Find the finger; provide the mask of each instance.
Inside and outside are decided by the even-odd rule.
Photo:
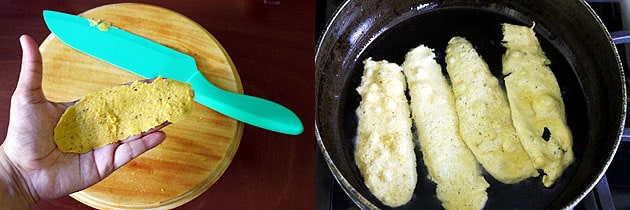
[[[164,141],[165,137],[164,132],[160,131],[155,131],[140,138],[135,140],[125,142],[119,145],[116,149],[114,153],[114,170],[129,162],[134,158],[150,149],[151,149],[160,144]]]
[[[22,64],[21,71],[18,83],[18,88],[22,88],[25,90],[36,90],[41,88],[42,68],[42,59],[37,45],[31,37],[27,35],[20,36],[20,41],[23,53],[22,58]]]
[[[42,102],[46,100],[41,90],[42,74],[42,59],[38,47],[36,43],[29,35],[23,35],[20,37],[20,41],[23,53],[22,56],[22,63],[21,70],[16,89],[15,91],[23,94],[28,97],[29,100],[35,102]]]
[[[150,134],[154,132],[158,131],[171,124],[171,123],[167,121],[153,128],[138,135],[128,137],[127,139],[120,141],[124,143],[128,142],[133,141],[142,137]]]
[[[80,101],[80,99],[75,100],[70,102],[63,103],[64,106],[69,107],[74,105]]]

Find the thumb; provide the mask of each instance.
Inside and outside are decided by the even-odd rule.
[[[22,64],[19,78],[15,93],[24,97],[26,97],[27,102],[34,103],[41,103],[46,101],[46,100],[41,89],[42,77],[42,58],[36,43],[29,35],[21,35],[20,40],[23,53],[22,54]]]

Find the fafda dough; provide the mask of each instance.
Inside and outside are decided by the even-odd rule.
[[[488,199],[486,189],[490,186],[482,175],[481,167],[470,150],[462,139],[459,133],[459,126],[453,92],[442,72],[442,67],[437,63],[433,50],[422,45],[408,52],[402,67],[406,77],[410,96],[410,106],[417,131],[424,162],[428,170],[429,178],[436,183],[436,194],[445,209],[482,209]]]
[[[190,115],[192,111],[194,94],[190,84],[159,77],[151,83],[136,81],[129,85],[121,85],[89,94],[80,99],[77,103],[67,109],[54,129],[54,141],[60,150],[67,153],[84,153],[96,148],[125,139],[131,136],[137,135],[154,128],[166,122],[175,123]]]
[[[512,124],[510,109],[506,96],[495,77],[491,73],[488,66],[469,41],[462,37],[453,37],[448,43],[446,50],[446,68],[452,82],[459,122],[460,134],[477,159],[482,165],[494,178],[503,183],[508,184],[516,183],[528,178],[539,176],[533,165],[531,159],[521,144],[515,129]]]
[[[356,113],[359,119],[358,124],[355,154],[355,161],[367,187],[383,204],[393,207],[401,206],[411,199],[417,182],[416,161],[412,136],[409,106],[404,92],[406,88],[406,81],[399,65],[385,61],[374,61],[370,58],[364,61],[364,72],[360,86],[356,90],[361,95],[362,99]]]
[[[504,36],[502,44],[508,49],[503,56],[503,72],[507,94],[511,107],[511,111],[514,125],[524,148],[532,159],[535,167],[544,171],[543,178],[543,184],[547,187],[551,187],[555,181],[574,160],[572,148],[572,134],[566,123],[565,109],[558,83],[553,73],[549,67],[550,63],[549,59],[545,56],[532,28],[504,23],[502,27]]]

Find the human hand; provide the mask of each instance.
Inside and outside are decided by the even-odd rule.
[[[57,198],[86,188],[105,178],[115,170],[144,152],[160,144],[165,138],[165,134],[155,129],[140,136],[135,136],[118,143],[110,144],[83,154],[63,153],[57,148],[53,140],[53,131],[63,112],[73,103],[53,103],[46,99],[41,88],[42,76],[42,59],[37,45],[33,39],[28,36],[21,36],[20,40],[23,51],[22,66],[17,86],[11,100],[10,117],[6,139],[0,147],[0,203],[15,207],[33,207],[38,201]],[[6,189],[6,196],[2,193]]]

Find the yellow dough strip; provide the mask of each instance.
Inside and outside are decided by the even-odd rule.
[[[488,198],[486,190],[489,186],[482,174],[480,167],[473,154],[460,137],[454,98],[452,90],[442,72],[441,66],[436,62],[433,50],[425,46],[420,46],[408,52],[402,67],[406,77],[409,90],[412,114],[417,130],[424,162],[428,169],[430,179],[437,184],[436,194],[445,209],[483,209]]]
[[[454,37],[449,41],[446,52],[447,71],[450,77],[453,87],[461,137],[487,172],[500,182],[508,184],[516,183],[530,177],[539,176],[529,156],[523,148],[513,126],[508,101],[496,78],[490,72],[489,67],[473,48],[472,44],[462,37]]]
[[[405,94],[406,84],[401,68],[397,64],[384,61],[375,62],[368,58],[364,63],[364,72],[360,86],[356,90],[361,95],[362,99],[356,113],[358,117],[358,124],[355,155],[355,161],[363,177],[365,184],[372,194],[384,204],[393,207],[404,205],[411,199],[417,182],[416,161],[414,150],[415,145],[412,138],[410,113],[408,104]]]
[[[122,85],[106,89],[86,95],[75,104],[67,109],[54,129],[54,141],[59,149],[63,152],[78,153],[84,153],[96,148],[125,139],[131,136],[140,134],[166,122],[174,123],[183,119],[192,113],[194,93],[190,84],[159,77],[151,83],[135,81],[130,85]]]
[[[543,184],[547,187],[552,186],[554,182],[574,160],[574,155],[572,149],[572,136],[566,122],[565,109],[559,86],[549,66],[550,62],[543,52],[532,28],[508,24],[503,24],[503,45],[508,49],[503,57],[503,71],[508,99],[511,106],[511,111],[514,125],[523,146],[533,161],[535,167],[544,171]]]

